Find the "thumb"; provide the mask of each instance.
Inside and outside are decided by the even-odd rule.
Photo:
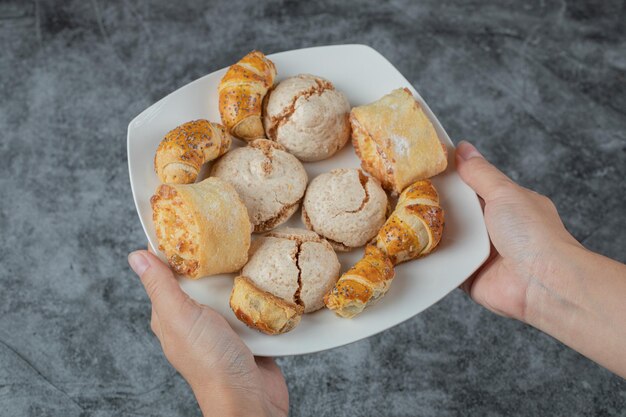
[[[128,257],[128,262],[135,273],[139,276],[144,287],[152,303],[154,309],[163,316],[167,316],[180,310],[187,297],[180,287],[174,275],[167,265],[162,262],[154,255],[145,250],[141,250],[130,253]]]
[[[486,201],[492,199],[495,191],[503,187],[515,184],[512,180],[485,159],[473,145],[465,141],[461,141],[456,148],[456,158],[457,170],[462,179],[466,183],[481,197]]]

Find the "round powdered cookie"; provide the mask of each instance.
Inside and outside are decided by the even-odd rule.
[[[275,142],[264,139],[259,139],[251,142],[248,146],[232,150],[219,159],[213,167],[211,175],[228,182],[235,188],[247,208],[255,232],[262,232],[270,230],[288,220],[297,209],[305,191],[308,178],[303,166],[297,158],[285,151],[283,146]]]
[[[303,74],[294,77],[288,78],[279,83],[266,100],[264,123],[265,130],[268,138],[284,145],[287,150],[303,161],[316,161],[328,158],[334,154],[346,144],[350,136],[350,126],[349,119],[350,105],[344,94],[336,90],[330,81],[307,74]]]
[[[365,175],[360,169],[336,169],[318,176],[312,180],[308,188],[303,202],[302,219],[306,226],[328,240],[336,250],[347,251],[353,248],[362,246],[372,239],[385,222],[388,205],[387,197],[380,184],[376,179]]]
[[[315,233],[304,229],[288,228],[281,228],[255,240],[251,248],[249,261],[241,271],[241,275],[246,277],[261,290],[269,293],[290,303],[303,306],[306,314],[324,307],[323,298],[336,283],[340,270],[340,266],[337,256],[328,242],[321,238]]]

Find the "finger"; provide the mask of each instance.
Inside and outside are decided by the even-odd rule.
[[[469,290],[470,297],[477,303],[493,311],[496,311],[487,303],[487,299],[486,295],[495,288],[494,278],[497,277],[500,268],[503,261],[502,257],[496,255],[489,263],[484,265],[475,275],[473,282]]]
[[[457,147],[456,152],[456,156],[457,170],[462,179],[481,197],[487,201],[491,199],[495,191],[504,186],[514,184],[508,177],[485,159],[472,144],[462,140]]]
[[[161,313],[161,316],[170,315],[179,311],[181,307],[185,302],[187,297],[180,287],[174,275],[167,265],[162,262],[154,255],[144,250],[131,253],[128,258],[128,262],[135,273],[139,276],[144,287],[156,311]]]
[[[271,370],[280,369],[272,357],[269,357],[255,356],[255,360],[258,366],[263,368],[266,369]]]
[[[491,242],[490,245],[490,252],[488,257],[484,263],[468,278],[458,287],[462,290],[469,296],[471,296],[471,290],[475,280],[482,272],[490,266],[495,258],[499,256],[499,254]]]
[[[256,363],[260,370],[264,371],[272,375],[282,375],[282,372],[280,368],[272,357],[265,357],[255,356],[254,359]]]

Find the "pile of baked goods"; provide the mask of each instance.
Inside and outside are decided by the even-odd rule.
[[[151,198],[153,217],[159,247],[176,273],[187,278],[196,279],[222,273],[236,273],[229,303],[237,318],[249,326],[268,334],[285,333],[298,325],[303,315],[326,307],[342,317],[354,317],[385,294],[393,281],[395,265],[427,255],[437,247],[443,233],[444,215],[437,192],[429,179],[447,168],[447,152],[431,122],[408,89],[396,89],[373,103],[352,108],[345,95],[328,80],[307,73],[287,78],[276,84],[276,66],[261,52],[253,51],[229,68],[218,87],[220,124],[204,120],[190,121],[170,131],[159,144],[154,160],[155,171],[162,183]],[[362,169],[337,168],[309,180],[303,164],[331,158],[351,140]],[[335,251],[350,251],[365,246],[364,257],[340,276],[341,266]],[[304,228],[280,227],[300,208]],[[207,179],[199,178],[201,167],[212,161]],[[230,149],[234,138],[244,141],[246,146]]]

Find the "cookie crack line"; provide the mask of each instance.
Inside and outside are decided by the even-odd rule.
[[[268,175],[272,174],[273,170],[273,154],[275,147],[269,146],[265,143],[258,143],[260,142],[254,143],[253,141],[250,146],[261,151],[266,160],[262,164],[263,171]],[[271,143],[273,142],[268,142]]]
[[[298,270],[298,276],[297,281],[298,287],[294,294],[294,302],[298,305],[304,308],[304,304],[301,298],[302,282],[302,271],[299,262],[300,262],[301,246],[304,242],[298,239],[294,241],[296,241],[297,248],[296,246],[296,254],[295,263]]]
[[[344,243],[329,238],[318,232],[312,224],[308,215],[304,207],[302,208],[303,220],[307,228],[312,231],[316,233],[332,245],[334,248],[335,246],[341,248],[345,251],[348,251],[352,248]],[[336,214],[333,218],[338,216],[340,214]]]
[[[302,244],[309,242],[320,242],[321,238],[317,236],[309,238],[310,237],[283,235],[280,233],[272,232],[268,232],[265,236],[278,238],[291,240],[296,242],[295,264],[298,271],[298,287],[294,294],[294,303],[299,306],[305,307],[300,295],[302,288],[302,271],[299,262],[300,262],[301,248]]]
[[[298,244],[308,242],[312,242],[319,243],[323,240],[319,235],[311,236],[296,236],[284,234],[280,233],[280,230],[276,231],[268,232],[265,236],[278,238],[283,239],[291,240],[297,242]]]
[[[349,251],[353,248],[344,243],[325,237],[325,239],[333,246],[337,245],[336,246],[343,249],[343,251]]]
[[[367,184],[369,180],[370,179],[359,170],[358,173],[359,177],[359,181],[364,191],[365,195],[365,196],[360,205],[356,210],[351,210],[343,212],[345,213],[351,213],[353,214],[358,212],[362,210],[369,201],[370,197],[367,187]]]
[[[283,218],[293,207],[298,205],[301,199],[298,199],[296,202],[283,206],[279,212],[274,216],[255,225],[255,232],[259,232],[273,229]],[[278,199],[274,200],[282,204]]]
[[[331,216],[332,220],[339,216],[343,215],[347,213],[354,214],[362,211],[366,204],[369,202],[370,198],[369,192],[366,185],[370,179],[359,170],[359,180],[364,191],[365,196],[360,205],[357,209],[353,210],[348,210],[340,212]]]
[[[330,82],[315,79],[316,85],[311,87],[308,89],[303,91],[294,97],[289,105],[279,114],[270,118],[270,126],[267,132],[268,137],[273,140],[276,140],[276,134],[279,127],[280,127],[288,121],[295,111],[295,107],[296,103],[299,98],[307,99],[315,94],[320,95],[329,90],[334,90],[334,88]]]

